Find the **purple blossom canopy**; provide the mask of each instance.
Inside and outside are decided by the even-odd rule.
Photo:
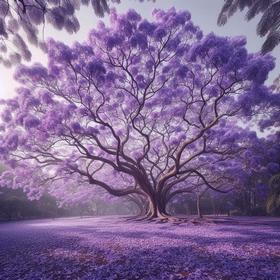
[[[2,115],[4,132],[0,136],[1,159],[6,160],[16,160],[18,170],[35,170],[32,176],[26,177],[26,188],[36,196],[47,187],[62,186],[59,182],[75,181],[86,189],[106,191],[115,196],[136,194],[144,198],[151,205],[148,215],[164,214],[167,201],[174,195],[190,191],[198,186],[203,186],[220,192],[235,186],[242,176],[243,163],[237,160],[258,140],[255,134],[247,131],[239,125],[242,121],[254,121],[257,114],[262,114],[262,105],[270,106],[268,100],[275,96],[263,83],[274,66],[274,59],[269,55],[247,54],[245,38],[219,37],[212,33],[204,36],[199,28],[192,23],[189,12],[177,12],[174,8],[166,12],[159,10],[153,11],[154,20],[149,22],[133,11],[121,16],[112,10],[110,27],[102,23],[91,31],[86,42],[76,43],[71,47],[51,39],[48,43],[49,62],[47,67],[37,64],[29,67],[20,65],[14,77],[21,83],[17,97],[5,102]],[[60,27],[60,13],[56,12],[53,21]]]

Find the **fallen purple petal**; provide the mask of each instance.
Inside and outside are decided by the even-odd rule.
[[[229,280],[267,279],[276,280],[280,272],[280,226],[279,219],[266,218],[265,222],[261,219],[254,218],[234,219],[231,224],[209,224],[195,225],[188,223],[178,225],[158,223],[137,222],[127,221],[122,218],[105,217],[100,218],[76,218],[49,220],[41,220],[0,224],[0,261],[1,265],[0,280],[58,279],[80,279],[84,280],[123,279],[131,280],[136,279],[150,280],[155,279],[202,279]]]

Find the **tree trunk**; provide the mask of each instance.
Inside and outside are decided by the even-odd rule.
[[[151,219],[156,218],[167,218],[168,216],[167,212],[166,211],[166,206],[164,202],[160,199],[159,195],[155,194],[153,194],[153,195],[149,197],[149,202],[147,214],[146,213],[147,218]]]
[[[139,216],[143,216],[147,213],[147,209],[146,205],[141,205],[140,207],[138,204],[139,211],[137,215]]]
[[[196,202],[197,210],[197,216],[200,218],[202,218],[201,208],[200,201],[200,195],[197,195],[197,201],[196,199],[197,204]]]

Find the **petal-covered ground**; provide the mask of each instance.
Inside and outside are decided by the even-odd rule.
[[[179,279],[247,280],[251,279],[260,280],[275,280],[280,279],[280,220],[274,219],[254,219],[244,218],[219,220],[215,223],[200,224],[196,225],[187,223],[179,225],[159,223],[137,222],[129,222],[122,218],[103,217],[99,218],[76,218],[5,223],[0,224],[0,280],[28,279],[33,280],[61,279],[102,280],[121,279],[125,280],[144,279],[172,280]]]

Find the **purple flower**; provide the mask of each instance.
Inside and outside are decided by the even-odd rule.
[[[40,121],[37,117],[31,115],[27,115],[29,116],[25,117],[23,122],[24,126],[27,130],[30,129],[35,128],[39,126],[41,122]]]

